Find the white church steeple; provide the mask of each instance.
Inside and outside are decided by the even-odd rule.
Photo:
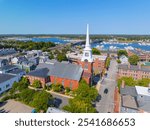
[[[89,24],[87,24],[87,28],[86,41],[85,47],[83,51],[83,55],[81,61],[84,61],[93,62],[92,51],[90,44],[89,31]]]

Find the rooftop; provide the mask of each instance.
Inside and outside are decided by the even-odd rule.
[[[58,63],[60,62],[54,64],[54,68],[53,68],[51,72],[50,70],[50,75],[52,75],[58,77],[70,79],[79,81],[81,77],[83,70],[81,66],[74,64],[67,63],[69,64],[63,63]]]
[[[12,49],[0,49],[0,56],[8,55],[12,54],[17,53],[16,50]]]
[[[54,107],[50,107],[48,108],[46,113],[69,113],[65,111]]]
[[[6,70],[13,69],[17,68],[17,66],[13,65],[9,65],[1,67],[0,66],[0,71]]]
[[[125,107],[135,109],[139,108],[137,107],[137,103],[135,99],[135,98],[129,95],[124,95],[126,96],[122,96],[122,106]]]
[[[120,91],[121,95],[130,95],[134,97],[138,96],[137,95],[136,88],[134,87],[123,87],[125,88],[120,88]]]
[[[40,68],[42,69],[37,69],[33,71],[32,71],[26,75],[28,75],[38,77],[46,78],[48,76],[49,70],[48,68]]]
[[[11,79],[15,77],[16,77],[16,76],[8,74],[0,74],[0,83],[2,83]]]
[[[64,63],[56,62],[52,64],[41,63],[38,65],[36,70],[35,71],[31,71],[28,75],[39,76],[39,75],[43,77],[45,74],[54,76],[64,78],[75,80],[78,80],[79,81],[81,77],[83,70],[81,66],[74,64],[64,62],[66,63]],[[40,75],[39,73],[41,72],[42,74],[42,70],[43,68],[46,69],[47,67],[47,71],[44,74]]]
[[[24,70],[20,69],[15,69],[10,71],[6,72],[8,73],[15,74],[20,74],[22,72],[26,72]]]
[[[130,66],[129,68],[127,64],[120,64],[119,66],[118,64],[118,69],[131,70],[137,71],[141,71],[150,72],[150,68],[146,68],[142,66],[140,68],[137,64],[136,66],[134,65],[130,65]]]
[[[148,92],[149,87],[148,89],[148,87],[136,86],[135,87],[138,95],[149,96],[150,98],[150,92]]]

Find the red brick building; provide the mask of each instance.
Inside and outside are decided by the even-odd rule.
[[[128,56],[137,55],[139,57],[140,61],[145,61],[150,62],[150,53],[146,52],[142,52],[141,50],[129,50],[127,51],[128,55]]]
[[[121,64],[123,65],[119,65],[118,68],[118,78],[125,77],[132,77],[136,80],[138,80],[144,78],[150,78],[150,68],[146,68],[140,65],[135,66],[131,65],[127,64],[129,65]]]
[[[87,25],[87,31],[86,42],[85,49],[84,47],[82,58],[79,60],[77,60],[77,64],[68,63],[56,62],[52,64],[39,64],[36,70],[29,73],[27,76],[31,84],[36,80],[36,79],[41,81],[43,87],[44,86],[47,84],[61,84],[65,87],[69,87],[72,90],[74,90],[78,88],[79,84],[79,82],[82,78],[86,80],[86,81],[90,86],[92,83],[93,69],[93,65],[95,66],[94,69],[96,69],[100,67],[100,66],[104,67],[104,65],[103,63],[99,63],[99,61],[97,58],[94,63],[92,54],[92,50],[89,41],[90,43],[89,34],[89,28]]]
[[[33,80],[40,80],[43,87],[48,84],[61,84],[65,87],[68,87],[73,90],[78,88],[79,82],[82,76],[83,70],[81,66],[75,64],[65,63],[56,62],[56,63],[49,65],[51,64],[45,64],[43,63],[39,68],[35,70],[30,72],[27,76],[31,84],[35,81]],[[44,67],[49,66],[46,68]]]

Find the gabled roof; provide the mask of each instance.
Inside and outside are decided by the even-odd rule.
[[[51,72],[50,70],[50,75],[58,77],[70,79],[79,81],[81,77],[83,70],[81,66],[74,64],[67,63],[69,64],[63,63],[58,63],[60,62],[54,64],[54,68],[53,68]]]
[[[134,109],[138,109],[137,103],[134,97],[133,97],[129,95],[124,95],[126,96],[122,96],[122,106],[125,107],[131,108]]]
[[[17,68],[17,66],[13,65],[5,65],[7,66],[0,67],[0,70],[7,70]]]
[[[123,95],[130,95],[134,97],[138,96],[137,95],[137,92],[135,87],[123,87],[125,88],[120,88],[120,94]]]
[[[16,76],[8,74],[0,74],[0,83],[2,83],[11,79],[15,77],[16,77]]]
[[[81,77],[83,70],[81,66],[75,64],[65,63],[55,62],[57,63],[51,64],[42,63],[38,65],[36,70],[32,71],[29,73],[27,74],[30,75],[38,77],[51,76],[53,76],[63,78],[75,80],[79,81]]]
[[[129,70],[139,71],[150,72],[150,68],[144,68],[142,65],[140,69],[138,65],[134,66],[136,65],[130,65],[130,69],[128,66],[129,65],[123,64],[119,65],[118,64],[118,69]]]
[[[28,73],[27,75],[32,76],[38,77],[45,78],[49,76],[48,73],[49,73],[49,69],[47,68],[40,68],[42,69],[37,69]]]

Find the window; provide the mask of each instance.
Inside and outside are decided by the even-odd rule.
[[[89,55],[89,53],[85,53],[85,57],[88,57]]]
[[[6,87],[7,88],[11,85],[7,84]]]
[[[70,82],[70,88],[72,91],[73,84],[74,83]]]

